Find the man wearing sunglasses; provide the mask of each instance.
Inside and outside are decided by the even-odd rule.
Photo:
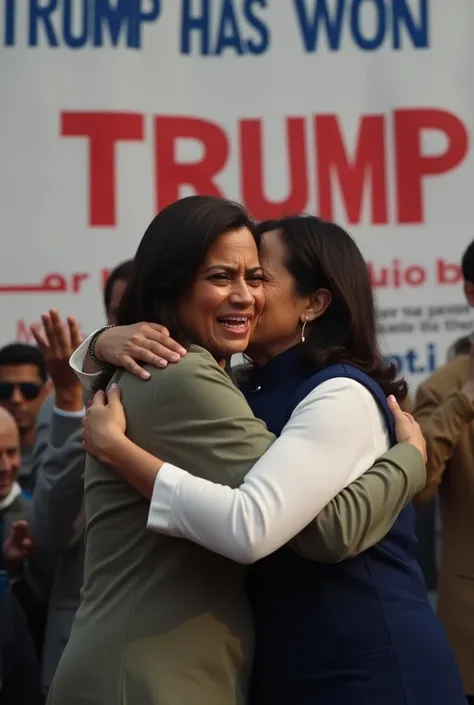
[[[37,433],[37,419],[41,406],[51,391],[51,386],[47,379],[47,372],[45,363],[42,353],[36,347],[24,344],[15,343],[6,346],[0,350],[0,405],[9,411],[15,420],[20,433],[21,453],[21,466],[18,481],[23,489],[32,491],[34,482],[33,471],[33,448]]]

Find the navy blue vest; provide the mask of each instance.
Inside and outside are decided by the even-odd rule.
[[[411,504],[401,512],[392,529],[383,541],[361,555],[337,564],[321,564],[303,559],[287,546],[255,565],[250,572],[248,588],[256,626],[257,643],[249,705],[418,705],[435,703],[439,705],[462,705],[462,689],[454,660],[443,631],[428,602],[423,576],[416,559],[417,542],[414,531],[414,510]],[[385,417],[392,444],[396,442],[393,420],[382,390],[364,373],[350,365],[334,365],[308,378],[299,361],[299,350],[295,348],[274,359],[262,372],[257,372],[244,392],[256,416],[261,417],[278,436],[297,404],[321,383],[334,377],[349,377],[361,383],[372,393]],[[440,670],[441,681],[433,670]]]

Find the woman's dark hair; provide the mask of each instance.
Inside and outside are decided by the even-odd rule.
[[[129,280],[117,312],[117,325],[127,325],[142,321],[159,323],[167,327],[172,338],[184,345],[194,342],[191,332],[183,328],[178,311],[180,303],[195,281],[196,275],[210,248],[221,235],[235,229],[248,227],[258,246],[259,238],[255,231],[255,225],[243,207],[228,200],[209,196],[191,196],[172,203],[157,214],[148,227],[138,247]],[[110,369],[98,381],[97,388],[105,388],[113,373]]]
[[[330,290],[332,300],[326,311],[306,328],[306,342],[302,347],[303,359],[313,372],[331,365],[344,362],[358,367],[380,385],[386,395],[393,394],[400,402],[406,397],[408,388],[405,380],[399,378],[395,364],[386,364],[378,346],[375,304],[367,265],[357,245],[348,233],[338,225],[314,216],[301,215],[263,222],[257,228],[259,235],[275,230],[280,230],[287,252],[286,267],[294,279],[297,295],[306,296],[321,288]]]

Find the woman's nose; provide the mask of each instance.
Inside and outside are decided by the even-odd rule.
[[[254,304],[255,299],[253,293],[250,288],[246,282],[243,282],[238,285],[237,284],[231,294],[230,301],[233,303],[239,304],[241,306],[250,306]]]

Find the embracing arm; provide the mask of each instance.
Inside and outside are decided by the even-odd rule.
[[[322,415],[320,404],[314,406],[314,399],[300,404],[279,440],[251,470],[239,492],[234,493],[227,487],[206,482],[152,456],[125,439],[111,443],[111,460],[120,470],[121,474],[145,496],[153,495],[149,524],[151,528],[178,536],[183,536],[241,562],[251,562],[275,550],[292,538],[348,484],[362,474],[376,460],[370,423],[351,434],[351,443],[341,444],[338,438],[354,430],[354,417],[360,416],[361,404],[367,403],[368,392],[356,383],[338,380],[324,392],[323,386],[313,393],[321,401],[328,400],[337,420],[336,426],[326,404]],[[386,532],[382,509],[367,520],[362,509],[347,516],[340,511],[341,501],[339,497],[334,507],[328,510],[328,520],[322,523],[325,533],[317,542],[315,553],[305,547],[304,554],[322,560],[341,560],[350,551],[354,541],[364,548],[363,541],[369,540],[378,516],[383,525],[379,532]],[[380,486],[386,487],[386,480],[375,474],[377,488],[354,494],[349,487],[350,499],[342,500],[352,510],[358,501],[366,502],[372,491],[380,496]],[[334,555],[342,543],[329,540],[331,521],[338,525],[337,533],[343,538],[344,550],[342,555]],[[214,481],[226,482],[226,465],[222,462]],[[157,446],[157,452],[168,460],[171,456]],[[208,473],[203,465],[198,474]],[[319,409],[318,418],[313,418],[315,409]],[[406,500],[397,498],[399,506]],[[190,470],[189,461],[182,465]],[[194,453],[194,462],[200,462]],[[383,492],[378,501],[383,502]],[[211,434],[206,433],[208,443]]]
[[[409,503],[414,496],[424,488],[426,479],[426,469],[423,457],[418,449],[409,443],[400,443],[388,451],[376,461],[372,468],[337,495],[306,528],[302,531],[290,542],[290,546],[302,556],[308,559],[328,563],[337,562],[353,557],[370,548],[384,538],[395,522],[403,508]]]
[[[409,443],[400,443],[386,453],[361,477],[337,494],[321,511],[315,519],[290,542],[290,546],[304,558],[322,562],[337,562],[365,551],[383,538],[394,524],[400,512],[417,492],[424,487],[426,475],[424,460],[419,450]],[[165,463],[123,436],[111,443],[107,458],[127,481],[146,499],[151,500],[156,483],[156,490],[150,513],[150,525],[152,529],[155,512],[168,511],[174,490],[174,483],[168,484],[162,481],[167,468],[162,472],[160,482],[156,481],[158,474]],[[264,513],[264,505],[279,500],[273,489],[273,478],[269,472],[267,496],[263,494],[256,500]],[[178,475],[187,472],[178,469]]]
[[[149,527],[179,537],[186,538],[239,562],[250,563],[265,557],[286,543],[300,531],[341,491],[365,472],[374,462],[378,454],[374,436],[380,439],[383,429],[374,400],[366,389],[352,380],[336,379],[322,384],[314,390],[298,405],[280,437],[250,471],[238,491],[202,481],[168,464],[163,465],[156,480],[149,516]],[[364,531],[359,528],[359,540],[364,540]],[[342,557],[331,555],[331,560],[338,560]],[[350,534],[350,521],[345,524]],[[370,534],[370,526],[365,533]]]

